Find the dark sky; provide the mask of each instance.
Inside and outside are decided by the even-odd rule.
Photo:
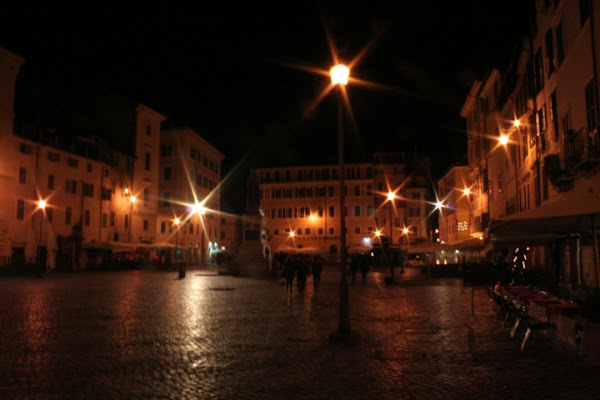
[[[239,186],[248,168],[257,166],[337,162],[337,130],[336,95],[330,92],[307,116],[306,111],[329,82],[328,78],[292,66],[304,66],[327,70],[332,64],[326,29],[343,61],[349,61],[370,44],[351,75],[384,87],[347,86],[355,124],[345,120],[347,162],[366,160],[376,151],[402,151],[432,157],[434,177],[466,154],[465,121],[458,115],[474,79],[483,77],[489,68],[507,61],[527,25],[526,0],[430,2],[372,1],[314,1],[222,3],[196,2],[183,6],[174,1],[136,7],[106,3],[63,6],[54,2],[0,6],[3,21],[0,32],[0,45],[27,59],[18,81],[65,86],[95,83],[150,106],[178,125],[189,125],[227,156],[222,169],[234,172]]]

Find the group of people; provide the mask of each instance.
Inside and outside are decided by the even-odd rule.
[[[313,286],[315,290],[317,290],[321,279],[321,274],[323,270],[323,259],[319,256],[315,256],[311,257],[307,255],[299,254],[289,254],[282,261],[283,266],[281,272],[282,276],[285,280],[286,285],[286,289],[289,293],[293,293],[294,280],[296,279],[298,291],[302,294],[305,290],[308,276],[312,274],[313,280]]]
[[[312,275],[314,291],[316,291],[320,284],[323,267],[323,261],[322,257],[317,255],[313,256],[302,254],[275,254],[276,264],[282,265],[280,269],[282,278],[285,282],[287,292],[293,293],[294,287],[294,280],[296,280],[297,289],[302,294],[306,288],[307,277]],[[363,254],[350,254],[347,263],[349,276],[353,285],[355,285],[358,272],[361,271],[362,280],[362,284],[366,285],[368,273],[370,269],[370,256]]]
[[[361,271],[362,279],[362,284],[366,286],[367,275],[370,269],[369,260],[369,256],[364,254],[352,254],[349,258],[350,271],[351,275],[351,283],[354,285],[356,282],[356,277],[359,270]]]

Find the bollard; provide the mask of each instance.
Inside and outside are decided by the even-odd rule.
[[[181,279],[185,278],[185,268],[184,264],[180,262],[178,265],[178,275],[179,279]]]

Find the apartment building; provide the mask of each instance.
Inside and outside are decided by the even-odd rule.
[[[440,200],[441,206],[437,210],[439,222],[439,234],[440,242],[444,244],[455,245],[468,241],[472,239],[470,232],[471,218],[470,214],[472,197],[468,166],[451,166],[437,183],[437,195]]]
[[[186,261],[198,263],[210,261],[211,249],[220,248],[219,240],[229,239],[232,244],[236,237],[226,238],[220,228],[220,165],[223,155],[191,130],[160,131],[166,117],[144,105],[101,92],[92,92],[89,88],[60,93],[57,98],[42,91],[29,90],[20,102],[15,102],[16,78],[23,59],[0,48],[0,183],[4,189],[0,194],[0,265],[18,270],[29,264],[68,269],[89,268],[125,261],[145,264],[170,262],[178,237]],[[198,223],[190,218],[198,208],[188,208],[200,203],[205,211]],[[175,216],[180,216],[182,224],[174,231],[173,224]]]
[[[426,209],[427,188],[424,177],[406,175],[406,158],[403,153],[375,153],[373,163],[345,164],[345,210],[340,209],[340,187],[339,166],[319,165],[287,167],[258,168],[251,171],[258,183],[260,210],[266,222],[268,238],[272,252],[282,252],[300,249],[320,254],[339,253],[341,244],[341,233],[340,216],[345,215],[346,244],[350,249],[390,240],[396,245],[406,245],[427,236]],[[388,201],[388,193],[394,194]],[[403,229],[408,227],[408,234]]]
[[[496,247],[504,247],[510,250],[524,246],[529,248],[528,262],[532,265],[545,266],[556,282],[599,285],[598,248],[596,244],[597,216],[600,212],[600,178],[598,174],[600,162],[600,145],[598,141],[598,53],[600,9],[594,2],[580,1],[551,2],[537,0],[531,35],[518,45],[512,62],[502,70],[494,69],[481,81],[475,82],[461,112],[467,123],[470,176],[475,188],[472,212],[475,219],[471,233],[478,233]]]
[[[161,240],[168,241],[173,238],[174,230],[178,231],[178,246],[182,247],[186,259],[195,264],[204,263],[212,259],[224,246],[223,241],[233,244],[233,239],[225,236],[234,234],[229,230],[220,229],[224,218],[220,213],[220,183],[221,163],[224,157],[219,151],[190,128],[182,129],[169,129],[161,131],[160,150],[160,213],[159,228]],[[176,218],[180,222],[178,227],[174,222]]]

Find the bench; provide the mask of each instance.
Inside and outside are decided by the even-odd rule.
[[[532,332],[536,331],[545,331],[552,330],[557,328],[555,324],[551,322],[547,322],[541,321],[535,318],[528,314],[525,306],[519,306],[515,308],[517,317],[514,325],[511,331],[511,338],[514,337],[516,331],[518,326],[521,321],[523,322],[526,328],[526,332],[520,347],[521,351],[524,351],[527,342]]]

